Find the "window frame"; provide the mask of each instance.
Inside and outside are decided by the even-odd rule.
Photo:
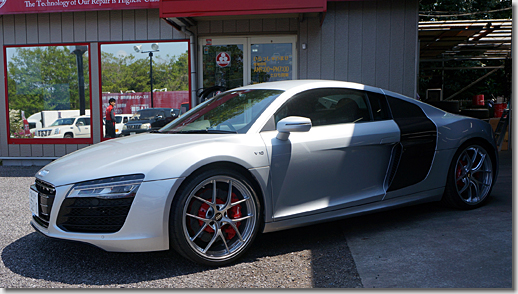
[[[7,134],[7,138],[8,144],[21,144],[19,145],[28,144],[93,144],[93,128],[90,129],[90,138],[11,138],[9,128],[10,130],[9,104],[8,81],[8,59],[7,50],[11,48],[45,47],[49,47],[84,46],[88,46],[88,69],[89,83],[88,87],[89,91],[89,104],[90,116],[92,116],[92,57],[91,50],[92,44],[87,42],[74,42],[70,43],[51,43],[33,44],[11,45],[4,45],[3,52],[4,56],[3,60],[4,64],[4,76],[5,96],[6,118],[6,126],[5,130]]]

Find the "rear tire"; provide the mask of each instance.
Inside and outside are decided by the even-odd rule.
[[[252,185],[247,178],[232,169],[212,169],[203,172],[187,180],[186,184],[182,186],[173,201],[170,216],[170,237],[171,247],[185,257],[195,262],[211,266],[221,266],[233,262],[242,256],[249,248],[258,233],[262,220],[260,203]]]
[[[461,147],[455,154],[449,169],[446,187],[442,200],[443,203],[451,207],[465,210],[477,208],[485,204],[492,189],[494,180],[494,174],[493,165],[491,157],[485,148],[477,144],[471,144]]]

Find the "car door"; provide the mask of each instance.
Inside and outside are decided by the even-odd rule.
[[[281,107],[271,119],[274,126],[280,119],[290,116],[299,116],[311,118],[313,126],[309,132],[291,133],[287,141],[276,139],[277,132],[265,129],[261,135],[267,147],[271,164],[270,168],[273,216],[275,220],[324,212],[382,200],[386,192],[386,177],[393,147],[399,140],[399,130],[397,125],[390,117],[384,96],[378,93],[368,93],[364,91],[335,88],[310,90],[296,95]],[[374,112],[370,100],[378,101]],[[383,109],[381,109],[379,99],[382,99]]]
[[[75,137],[81,138],[90,137],[90,118],[89,118],[82,117],[77,119],[74,127],[75,129]]]

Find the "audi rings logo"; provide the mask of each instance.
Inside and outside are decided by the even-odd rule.
[[[0,8],[2,8],[7,1],[8,0],[0,0]]]

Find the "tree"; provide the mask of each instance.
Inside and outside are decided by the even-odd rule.
[[[512,19],[512,12],[511,8],[512,4],[512,0],[466,0],[462,1],[454,0],[420,0],[420,20],[423,21],[450,20],[485,19]]]
[[[490,19],[512,19],[512,4],[511,0],[468,0],[464,1],[452,0],[420,0],[420,4],[419,13],[421,21],[461,20]],[[500,66],[510,63],[509,61],[495,60],[467,60],[459,61],[451,60],[444,63],[445,68],[451,67],[466,68],[458,70],[444,70],[444,90],[443,97],[446,98],[457,92],[491,71],[490,69],[467,69],[471,67]],[[488,98],[500,96],[510,98],[510,87],[509,83],[510,67],[506,66],[505,70],[499,70],[489,76],[462,93],[461,95],[455,97],[455,99],[469,99],[473,96],[479,94],[485,94]],[[421,63],[419,77],[419,95],[424,98],[426,94],[426,89],[433,88],[441,88],[443,78],[441,69],[429,70],[430,67],[438,68],[442,67],[441,61],[433,62]]]
[[[102,52],[101,57],[102,87],[102,91],[116,93],[121,91],[124,92],[130,90],[137,92],[150,92],[149,59],[145,58],[137,58],[133,55],[123,56],[116,56],[112,53]],[[188,53],[184,52],[179,57],[167,55],[163,57],[159,55],[155,55],[153,59],[153,88],[158,89],[165,88],[169,91],[184,91],[189,89],[189,80]]]
[[[13,54],[8,58],[7,67],[8,93],[9,109],[15,109],[24,110],[27,117],[34,113],[44,110],[54,110],[79,109],[79,91],[76,58],[66,46],[38,46],[36,47],[29,47],[9,48],[8,52]],[[88,55],[83,59],[85,72],[85,93],[87,105],[89,105],[89,94]]]

